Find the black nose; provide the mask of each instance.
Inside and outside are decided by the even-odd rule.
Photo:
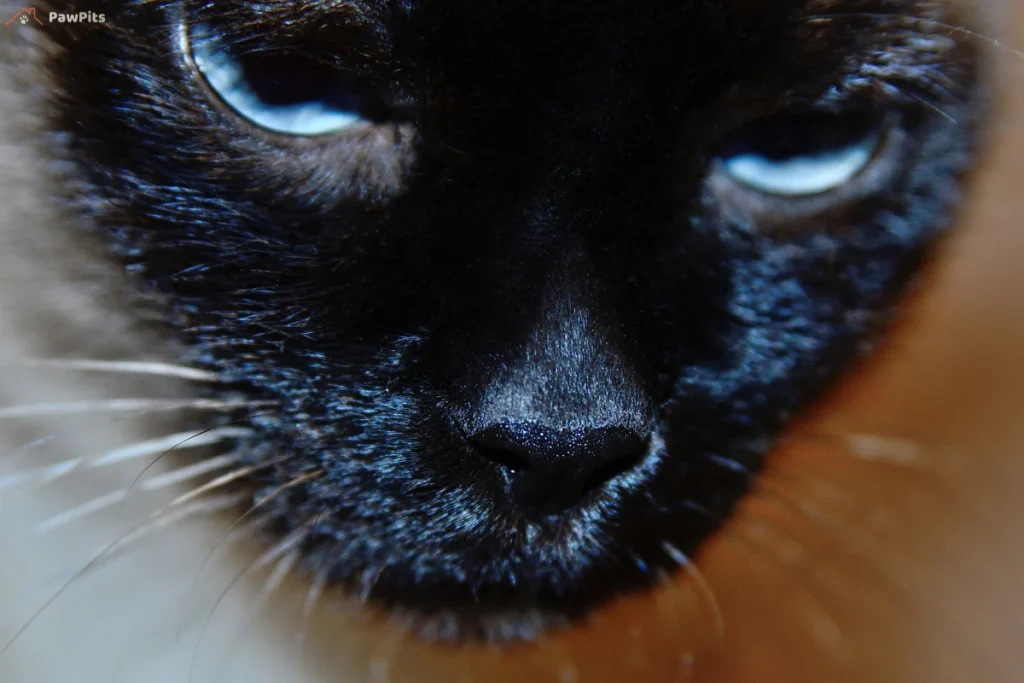
[[[633,468],[640,463],[648,449],[649,436],[644,437],[629,429],[614,427],[587,429],[554,429],[531,423],[511,423],[488,427],[472,435],[470,441],[479,453],[510,471],[512,495],[517,503],[525,509],[558,512],[576,505],[589,492],[605,484],[617,475]]]

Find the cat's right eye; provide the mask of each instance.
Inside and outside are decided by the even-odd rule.
[[[194,24],[187,32],[191,58],[208,87],[227,106],[247,121],[268,131],[285,135],[306,137],[324,135],[350,128],[390,120],[392,112],[388,104],[373,85],[329,65],[278,51],[238,53],[207,24]]]

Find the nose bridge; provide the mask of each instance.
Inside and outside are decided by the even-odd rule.
[[[592,288],[579,287],[574,291],[554,291],[546,297],[525,340],[486,387],[476,413],[480,426],[492,423],[529,423],[553,429],[582,430],[615,427],[644,432],[647,426],[649,410],[637,372],[622,347],[622,335],[616,332],[617,323],[614,312],[596,308]]]

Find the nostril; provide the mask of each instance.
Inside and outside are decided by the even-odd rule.
[[[507,478],[512,499],[522,508],[555,512],[569,508],[581,501],[591,492],[600,488],[616,477],[641,465],[648,449],[649,437],[621,427],[602,427],[590,429],[553,428],[534,423],[505,423],[490,426],[472,435],[468,440],[479,455],[502,468],[502,474]]]
[[[504,448],[484,445],[471,440],[471,443],[477,452],[486,459],[491,461],[507,469],[512,473],[522,472],[530,469],[530,465],[527,459],[512,451]]]
[[[619,475],[638,467],[643,459],[644,451],[637,451],[631,454],[622,456],[601,465],[591,472],[584,482],[583,489],[584,494],[601,487]]]

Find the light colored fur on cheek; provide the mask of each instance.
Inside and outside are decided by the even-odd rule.
[[[235,543],[219,549],[196,580],[197,572],[234,517],[221,516],[173,527],[77,578],[74,574],[111,543],[140,525],[182,490],[134,491],[120,504],[37,538],[32,531],[42,522],[108,492],[130,487],[150,459],[76,474],[58,482],[0,491],[0,649],[32,618],[39,615],[0,656],[0,680],[27,683],[114,681],[157,683],[187,681],[191,670],[195,681],[315,681],[307,666],[289,646],[299,628],[290,620],[259,620],[249,609],[266,573],[238,582],[222,602],[196,648],[208,614],[228,586],[263,548]],[[188,385],[163,378],[30,369],[16,359],[46,357],[157,359],[166,354],[159,341],[142,334],[117,300],[121,276],[96,245],[62,221],[48,198],[52,189],[31,143],[40,120],[31,93],[48,88],[31,62],[32,50],[20,41],[33,30],[6,26],[0,47],[0,275],[0,414],[5,407],[138,397],[188,398]],[[93,456],[174,431],[169,421],[104,413],[21,420],[0,420],[0,478],[79,456]],[[155,475],[172,467],[162,459],[146,475]],[[48,599],[67,584],[67,589],[41,612]],[[2,2],[0,18],[11,14],[10,3]],[[45,436],[52,440],[26,447]]]
[[[583,627],[538,646],[504,653],[470,649],[445,651],[416,644],[371,616],[323,608],[307,620],[300,615],[309,585],[288,579],[260,615],[252,612],[270,568],[231,584],[267,547],[251,541],[224,545],[208,559],[233,518],[221,514],[167,531],[78,578],[73,575],[108,544],[137,526],[182,491],[134,492],[120,505],[37,539],[30,532],[38,523],[96,496],[131,485],[146,463],[136,462],[25,490],[0,492],[0,648],[64,585],[69,585],[0,656],[0,680],[39,683],[78,681],[175,682],[186,681],[307,682],[381,680],[667,680],[696,651],[693,670],[700,681],[1018,681],[1024,666],[1019,634],[1024,633],[1024,536],[1016,529],[1024,514],[1024,352],[1024,273],[1018,265],[1024,242],[1024,58],[1009,46],[1024,46],[1024,6],[1011,0],[968,3],[991,16],[982,32],[1008,47],[989,46],[1000,57],[1002,102],[992,141],[960,226],[884,350],[806,427],[821,432],[902,435],[921,445],[898,467],[800,440],[778,454],[766,479],[772,492],[752,496],[737,519],[703,554],[700,567],[715,596],[714,606],[686,575],[654,596],[620,602]],[[42,87],[31,64],[7,57],[0,78],[0,343],[0,406],[144,396],[188,396],[187,382],[28,369],[3,360],[71,352],[80,357],[151,358],[162,355],[159,344],[144,336],[117,307],[118,276],[94,245],[64,228],[49,204],[41,160],[25,142],[37,122],[26,91]],[[0,421],[0,476],[84,454],[96,454],[173,431],[163,421],[83,415],[32,421]],[[802,516],[777,506],[779,498],[803,504]],[[881,459],[891,459],[900,442],[885,442]],[[25,450],[22,446],[44,435],[54,440]],[[172,467],[162,460],[146,476]]]

